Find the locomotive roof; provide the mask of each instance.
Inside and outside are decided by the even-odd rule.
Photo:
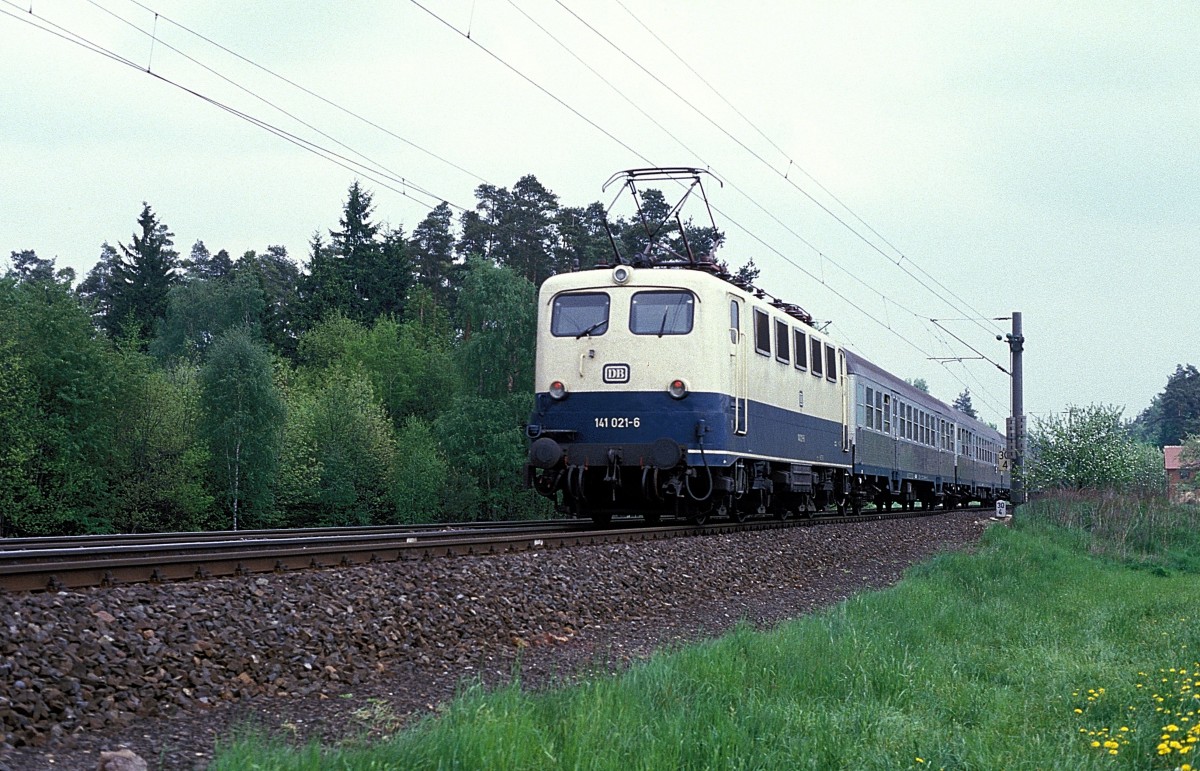
[[[738,290],[817,330],[812,315],[799,305],[787,302],[746,281],[739,279],[728,271],[723,264],[705,261],[689,262],[659,262],[646,264],[601,263],[592,267],[553,275],[547,281],[563,282],[565,276],[581,276],[601,272],[607,272],[619,266],[623,266],[635,271],[635,275],[671,272],[676,276],[705,277],[697,280],[717,279]]]

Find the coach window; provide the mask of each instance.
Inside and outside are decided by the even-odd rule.
[[[755,348],[758,353],[768,356],[771,354],[770,332],[771,328],[769,316],[761,310],[755,309],[754,314],[755,340]]]
[[[826,368],[825,366],[826,378],[831,382],[837,383],[838,378],[836,349],[833,346],[825,345],[825,354]]]
[[[811,373],[817,377],[821,377],[823,373],[822,368],[822,342],[818,339],[814,337],[810,337],[810,353]]]
[[[793,337],[795,356],[794,366],[798,369],[802,370],[807,369],[807,345],[806,334],[799,329],[795,329]]]
[[[892,413],[891,398],[891,394],[877,394],[877,404],[882,406],[878,408],[877,415],[877,420],[880,416],[878,411],[882,412],[883,431],[890,436],[892,429],[892,424],[891,417]],[[878,400],[881,395],[883,401]]]
[[[865,387],[865,395],[863,385],[859,383],[859,411],[858,418],[860,424],[864,424],[866,428],[873,429],[877,428],[875,421],[875,416],[873,407],[873,403],[875,391],[870,387]]]
[[[609,319],[609,296],[605,293],[572,293],[559,295],[554,298],[552,306],[551,334],[558,337],[570,337],[599,336],[606,333]]]
[[[695,297],[690,291],[646,291],[636,293],[631,297],[630,316],[630,329],[634,334],[645,335],[684,335],[690,333],[693,327]]]
[[[786,364],[790,362],[789,343],[789,327],[787,323],[777,319],[775,322],[776,342],[776,357],[778,361]]]

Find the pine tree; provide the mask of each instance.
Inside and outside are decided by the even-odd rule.
[[[1159,401],[1161,411],[1159,441],[1160,446],[1181,444],[1187,436],[1200,432],[1200,370],[1190,365],[1177,365],[1176,371],[1170,376]]]
[[[215,255],[211,254],[202,240],[197,240],[192,247],[189,258],[181,262],[185,280],[202,280],[221,279],[230,275],[233,269],[232,260],[228,252],[222,249]]]
[[[409,241],[409,249],[414,285],[426,288],[431,298],[440,307],[450,310],[457,278],[454,257],[454,236],[451,230],[452,222],[452,213],[448,202],[442,202],[429,213],[414,229]]]
[[[972,404],[969,388],[965,388],[963,392],[954,400],[953,407],[963,413],[972,418],[978,418],[977,413]]]
[[[154,334],[156,323],[166,315],[168,291],[179,281],[178,253],[173,250],[173,235],[165,224],[160,222],[147,203],[143,203],[143,210],[138,219],[139,231],[134,232],[130,245],[119,244],[117,250],[106,243],[102,246],[101,259],[78,289],[81,298],[92,302],[99,324],[115,338],[130,335],[146,341]]]
[[[318,236],[314,236],[308,276],[302,281],[306,327],[310,328],[331,312],[336,311],[356,320],[369,321],[384,313],[400,314],[412,273],[407,261],[405,240],[401,231],[393,230],[380,234],[380,226],[372,221],[373,208],[372,195],[356,181],[350,187],[340,222],[341,230],[330,231],[331,242],[327,247]]]

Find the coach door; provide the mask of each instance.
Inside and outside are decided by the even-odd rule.
[[[729,298],[730,302],[730,316],[729,337],[731,392],[733,399],[733,425],[735,434],[744,435],[748,432],[748,365],[744,348],[745,335],[742,331],[743,300],[731,294]]]

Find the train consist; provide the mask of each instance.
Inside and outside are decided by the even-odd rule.
[[[538,308],[535,406],[527,428],[530,444],[525,476],[535,489],[574,514],[606,524],[614,514],[640,514],[651,524],[668,515],[702,523],[710,517],[801,516],[819,512],[859,512],[869,503],[881,508],[988,503],[1008,497],[1010,479],[1002,463],[1003,435],[849,351],[815,327],[809,314],[732,277],[715,260],[695,257],[683,237],[683,254],[653,255],[654,243],[634,261],[616,255],[613,265],[553,276],[542,283]],[[626,183],[684,177],[699,182],[700,171],[689,169],[648,169],[623,172]]]

